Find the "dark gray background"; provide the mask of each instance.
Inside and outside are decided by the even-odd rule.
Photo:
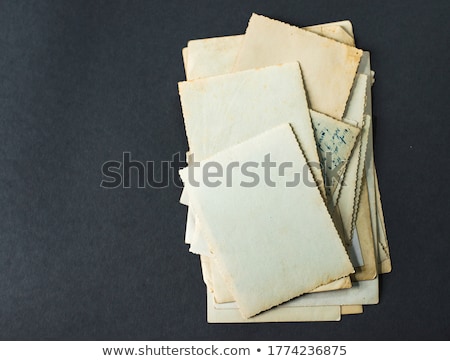
[[[450,243],[448,178],[450,122],[448,118],[449,1],[240,1],[1,1],[0,10],[0,339],[102,340],[107,339],[140,340],[208,339],[339,340],[449,339],[449,309]],[[371,51],[376,78],[373,94],[375,125],[375,153],[394,270],[381,278],[381,303],[367,308],[363,315],[348,316],[338,323],[310,323],[230,325],[208,325],[205,320],[205,293],[197,258],[190,254],[183,242],[186,208],[177,203],[181,190],[172,186],[164,190],[130,189],[101,190],[101,163],[111,159],[119,160],[125,150],[138,160],[167,160],[175,153],[187,149],[176,83],[184,78],[181,49],[191,39],[243,33],[252,11],[301,26],[345,19],[353,21],[358,46]]]

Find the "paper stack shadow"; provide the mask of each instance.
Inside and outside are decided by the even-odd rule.
[[[185,186],[179,202],[188,206],[185,242],[190,245],[190,252],[199,255],[207,294],[207,320],[212,323],[319,321],[340,321],[341,315],[363,313],[363,306],[379,303],[378,274],[391,272],[391,263],[373,155],[371,89],[374,79],[369,52],[356,48],[351,21],[343,21],[300,28],[253,13],[244,35],[191,40],[182,52],[187,80],[179,83],[179,91],[189,148],[187,154],[188,166],[179,172]]]

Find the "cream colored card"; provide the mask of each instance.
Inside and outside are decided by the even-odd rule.
[[[213,258],[211,257],[200,256],[203,270],[209,273],[204,276],[204,281],[208,288],[213,293],[215,302],[219,304],[224,303],[234,302],[233,296],[228,289],[228,287],[218,269],[213,263]],[[352,284],[349,276],[347,276],[316,288],[308,292],[309,293],[326,292],[335,290],[351,288]],[[203,267],[204,260],[208,260],[207,261]]]
[[[377,264],[379,259],[378,245],[379,241],[378,230],[378,217],[376,197],[374,167],[373,144],[373,131],[371,126],[369,134],[369,139],[367,151],[365,168],[366,170],[366,179],[368,194],[370,213],[371,226],[372,230],[374,246],[374,251]]]
[[[355,193],[355,199],[353,211],[353,225],[356,221],[360,195],[361,192],[362,182],[366,167],[367,151],[371,151],[369,147],[372,127],[371,122],[371,98],[372,76],[370,68],[370,54],[367,52],[364,53],[359,66],[358,73],[364,74],[366,78],[365,102],[363,111],[365,116],[364,121],[365,123],[370,122],[370,124],[364,124],[362,127],[360,157],[359,155],[358,172]]]
[[[341,306],[341,315],[349,315],[362,314],[363,312],[363,306],[361,305],[345,305]]]
[[[352,232],[353,228],[353,213],[355,198],[357,179],[358,173],[359,157],[361,153],[361,139],[358,139],[354,150],[347,164],[346,171],[344,175],[343,182],[339,185],[337,190],[332,194],[334,203],[336,207],[336,211],[339,211],[342,222],[344,233],[344,240],[348,246],[350,245],[353,234]]]
[[[363,177],[362,186],[359,188],[358,182],[355,191],[355,201],[354,214],[355,230],[358,234],[362,251],[363,251],[364,263],[361,267],[356,268],[356,271],[353,277],[358,280],[365,280],[372,279],[378,273],[376,268],[378,256],[376,251],[377,245],[377,241],[376,228],[373,221],[377,216],[377,212],[374,208],[374,203],[373,194],[369,193],[370,188],[373,183],[373,176],[368,177],[370,163],[373,159],[372,124],[366,125],[363,128],[367,142],[365,159],[361,156],[358,172],[358,176]],[[360,70],[368,76],[372,78],[370,71],[370,58],[368,53],[365,51],[360,64]],[[364,113],[371,116],[371,93],[372,79],[368,79],[366,102]]]
[[[333,219],[340,219],[342,223],[343,233],[343,238],[346,244],[348,252],[355,267],[360,267],[364,265],[361,247],[357,234],[354,230],[354,225],[356,194],[356,190],[358,183],[358,172],[362,150],[366,146],[365,138],[360,133],[350,157],[351,158],[347,158],[347,164],[343,178],[343,182],[338,183],[333,191],[331,204],[336,206],[333,212]],[[358,74],[355,79],[345,114],[344,123],[358,127],[363,131],[364,108],[366,103],[367,83],[367,76],[363,74]]]
[[[370,70],[369,53],[364,51],[359,65],[358,72],[355,78],[351,91],[349,101],[347,104],[343,119],[344,122],[362,129],[364,124],[364,114],[366,114],[365,110],[370,99],[370,85],[369,76]],[[360,149],[354,153],[353,157],[359,159],[353,159],[353,161],[358,163],[355,167],[354,171],[357,172],[361,158],[361,143],[356,146]],[[337,192],[334,193],[333,203],[336,204],[340,194],[340,188],[338,188]],[[354,179],[355,183],[350,184],[350,188],[354,188],[356,196],[357,178]],[[352,201],[351,199],[347,199],[346,204]],[[355,203],[349,207],[354,209]],[[352,198],[356,201],[355,197]]]
[[[368,137],[366,132],[368,128],[364,128],[364,111],[367,98],[367,88],[368,77],[364,74],[358,74],[355,78],[354,84],[352,88],[350,99],[344,115],[344,122],[354,125],[361,129],[361,133],[348,163],[344,177],[344,182],[338,185],[338,189],[333,193],[333,202],[338,208],[340,213],[345,234],[345,240],[350,247],[353,234],[355,215],[356,202],[357,198],[358,177],[360,173],[360,168],[361,158],[367,148]],[[365,52],[364,57],[367,56]]]
[[[370,214],[369,198],[368,193],[368,188],[366,179],[364,178],[360,199],[359,209],[356,221],[356,227],[364,261],[364,263],[361,267],[355,268],[356,272],[353,276],[355,280],[360,281],[374,279],[377,275],[377,262],[375,254],[374,239]]]
[[[367,100],[367,89],[368,77],[364,74],[357,74],[353,85],[343,120],[346,124],[352,125],[360,129],[364,128],[363,127],[365,105]],[[354,148],[356,148],[352,156],[353,160],[351,160],[355,163],[353,172],[356,172],[359,164],[360,151],[361,147],[361,143],[359,140]],[[333,204],[337,205],[338,198],[340,197],[341,183],[333,195]],[[351,183],[347,180],[346,184],[350,190],[356,189],[356,177]],[[353,202],[353,197],[346,200],[346,204],[349,202]],[[369,54],[365,52],[362,59],[363,59]],[[353,208],[354,204],[352,203],[348,208]]]
[[[335,41],[288,24],[259,15],[253,14],[250,19],[234,69],[236,71],[265,66],[285,63],[291,61],[298,61],[301,65],[308,99],[312,109],[338,119],[342,118],[362,53],[359,49]]]
[[[362,133],[358,142],[359,148],[358,147],[359,154],[354,154],[350,159],[344,179],[344,185],[341,186],[341,194],[338,199],[337,205],[340,211],[347,240],[350,240],[353,233],[357,213],[355,209],[357,210],[359,203],[359,197],[357,197],[357,190],[361,183],[364,172],[364,164],[360,159],[365,156],[367,148],[368,136],[368,132],[371,122],[370,116],[366,115],[364,119],[365,124],[362,129]]]
[[[367,102],[368,76],[365,74],[359,73],[355,78],[355,82],[352,88],[351,96],[354,101],[348,103],[343,119],[343,121],[347,123],[358,127],[359,128],[363,128],[363,119],[366,103]],[[364,58],[369,54],[364,51]]]
[[[219,272],[212,255],[209,250],[207,243],[202,234],[202,241],[194,240],[191,245],[190,252],[200,255],[201,260],[207,260],[208,262],[207,266],[201,268],[206,270],[210,273],[203,279],[209,279],[208,283],[205,282],[209,289],[213,291],[216,303],[222,303],[235,301],[227,285],[222,276]],[[352,286],[350,277],[347,276],[318,287],[308,292],[308,293],[323,292],[334,290],[350,288]],[[195,229],[200,231],[201,234],[201,226]],[[197,244],[198,241],[201,244]]]
[[[215,265],[206,240],[202,233],[202,228],[199,224],[198,216],[192,215],[190,219],[188,219],[189,224],[186,228],[186,239],[190,241],[185,241],[190,244],[189,252],[200,255],[203,271],[208,270],[209,274],[204,276],[204,280],[209,289],[213,291],[217,303],[231,302],[234,300],[224,281],[222,276],[218,271]],[[316,288],[308,292],[323,292],[333,290],[351,288],[351,282],[350,277],[344,277],[342,278]],[[192,206],[187,210],[190,212],[195,213]],[[203,267],[204,260],[208,260],[208,264]],[[359,263],[351,261],[354,265]],[[191,225],[195,223],[195,228]],[[210,281],[207,283],[206,278]]]
[[[390,256],[386,230],[382,208],[380,192],[379,191],[377,178],[375,178],[375,183],[377,199],[377,213],[378,211],[377,225],[379,240],[378,247],[380,256],[379,263],[379,273],[387,273],[391,272],[392,268],[391,260]]]
[[[361,151],[359,159],[357,180],[355,192],[355,201],[353,211],[353,228],[356,221],[357,216],[362,183],[366,169],[366,161],[367,153],[372,126],[372,121],[371,112],[370,114],[365,110],[364,114],[364,123],[361,132]],[[370,64],[368,59],[364,71],[367,77],[366,92],[366,108],[367,110],[367,105],[370,101],[371,97],[371,89],[372,85],[370,81]],[[364,58],[361,63],[361,67],[364,66]]]
[[[392,269],[391,262],[389,253],[389,249],[384,222],[383,210],[382,210],[380,193],[378,187],[378,180],[376,174],[376,170],[374,162],[373,149],[373,131],[371,126],[369,134],[369,140],[365,166],[371,214],[372,228],[375,240],[375,251],[379,265],[378,273],[389,273]],[[365,112],[370,115],[372,115],[370,87]],[[371,73],[372,85],[374,81],[374,74],[372,70]],[[371,66],[369,61],[369,64],[366,68]]]
[[[200,255],[203,272],[207,271],[209,275],[204,275],[204,280],[209,290],[211,290],[214,294],[216,304],[217,303],[233,302],[234,300],[222,276],[215,265],[206,240],[202,234],[202,230],[200,226],[195,228],[195,236],[193,233],[189,239],[192,239],[191,246],[189,250],[192,253]],[[352,284],[349,276],[347,276],[316,288],[308,292],[310,293],[323,292],[334,290],[351,288]],[[187,239],[188,235],[191,231],[191,227],[187,228]],[[189,211],[193,211],[193,207],[189,207]],[[360,264],[357,262],[352,262],[352,264]],[[203,263],[207,263],[208,264],[203,266]],[[194,215],[190,218],[194,219]]]
[[[205,234],[217,266],[235,299],[243,316],[248,318],[324,284],[352,273],[353,269],[318,189],[302,182],[291,187],[287,184],[295,178],[298,170],[310,171],[290,125],[284,124],[213,156],[200,164],[199,168],[183,169],[180,174],[189,192],[189,198],[204,225]],[[205,183],[196,188],[189,180],[189,170],[198,179],[210,162],[216,162],[226,168],[231,164],[245,164],[261,162],[266,154],[270,154],[273,162],[279,164],[289,162],[293,167],[286,167],[282,173],[275,171],[271,172],[275,186],[265,182],[267,174],[262,167],[255,167],[254,171],[261,181],[250,188],[241,186],[248,180],[246,174],[235,172],[234,186],[207,187]],[[252,227],[248,227],[248,215],[251,215]]]
[[[371,211],[372,229],[376,245],[375,249],[377,258],[380,265],[379,270],[380,273],[386,273],[391,271],[391,263],[389,254],[389,250],[384,223],[384,218],[381,203],[380,193],[377,185],[378,181],[376,173],[373,155],[373,144],[372,125],[369,130],[369,138],[366,157],[364,166],[365,166],[368,189]],[[370,85],[373,85],[374,81],[374,72],[370,68],[370,56],[366,55],[361,59],[360,70],[371,77]],[[372,115],[371,86],[368,86],[367,93],[367,100],[365,108],[365,114]]]
[[[219,272],[217,267],[213,263],[214,261],[212,257],[209,257],[208,269],[209,273],[207,278],[211,281],[207,285],[209,289],[213,292],[216,303],[224,303],[233,302],[234,300],[233,296],[229,290],[227,285],[222,276]],[[333,281],[325,285],[320,286],[308,292],[308,293],[325,292],[334,290],[345,289],[349,289],[352,285],[351,280],[349,276]],[[204,259],[205,255],[200,257]]]

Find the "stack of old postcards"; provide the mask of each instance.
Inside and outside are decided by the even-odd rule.
[[[189,251],[199,256],[207,293],[207,320],[212,323],[314,321],[341,320],[341,315],[363,313],[363,306],[379,303],[379,274],[390,272],[391,264],[373,154],[371,91],[374,79],[369,52],[356,48],[351,21],[342,21],[300,28],[253,13],[244,35],[192,40],[182,52],[187,80],[179,83],[179,91],[189,147],[187,154],[188,166],[179,172],[185,186],[180,201],[188,207],[185,242],[190,245]]]

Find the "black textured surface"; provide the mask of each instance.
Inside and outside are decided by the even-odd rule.
[[[1,1],[0,6],[0,206],[0,340],[106,340],[244,339],[253,340],[335,340],[450,339],[449,281],[450,269],[448,161],[450,132],[448,90],[449,73],[448,20],[450,14],[448,1],[289,1]],[[363,315],[344,317],[340,323],[257,324],[249,325],[208,325],[205,320],[205,293],[198,262],[183,243],[186,209],[177,203],[181,191],[173,186],[165,189],[100,189],[102,163],[111,159],[120,160],[124,151],[130,151],[134,160],[169,160],[172,154],[187,149],[176,84],[184,78],[181,49],[189,39],[243,33],[252,11],[298,25],[305,25],[347,19],[353,21],[358,47],[370,50],[377,79],[372,93],[376,127],[375,152],[394,269],[392,274],[382,276],[380,305],[365,308]]]

